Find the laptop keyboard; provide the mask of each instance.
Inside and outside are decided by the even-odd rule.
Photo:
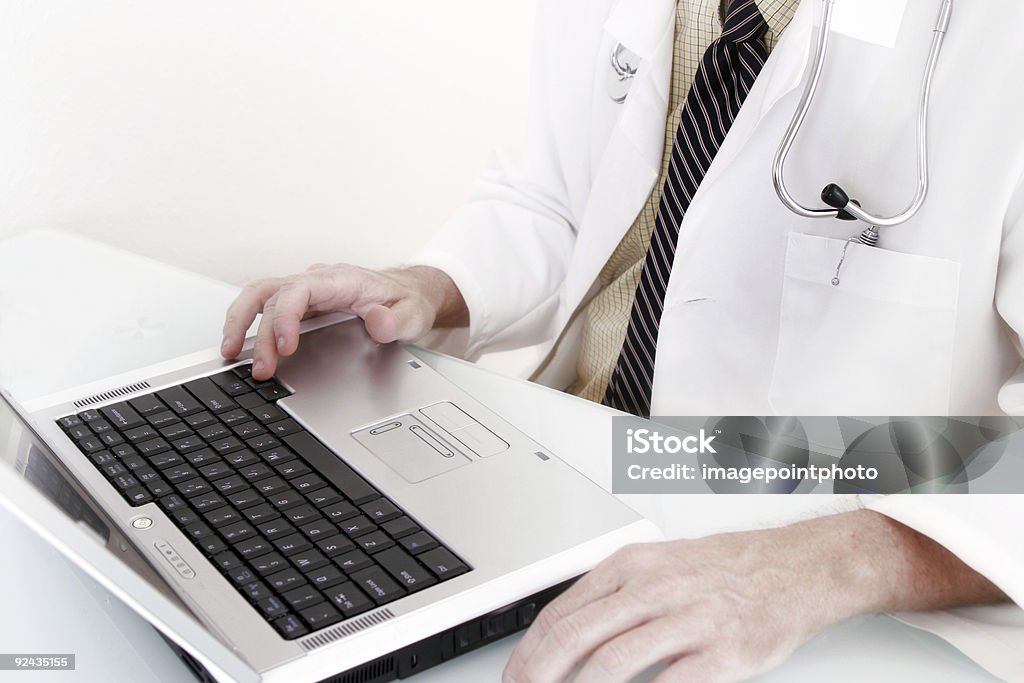
[[[470,567],[291,418],[275,403],[290,393],[274,380],[259,382],[252,378],[249,364],[119,403],[59,418],[58,424],[132,507],[155,502],[285,639],[296,638],[469,571]]]

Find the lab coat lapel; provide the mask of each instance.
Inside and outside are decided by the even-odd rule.
[[[659,175],[664,143],[664,130],[668,104],[668,91],[672,60],[675,0],[621,0],[607,20],[605,28],[609,37],[608,54],[617,41],[641,58],[637,74],[617,120],[607,140],[604,151],[595,173],[588,204],[581,222],[581,227],[566,288],[566,309],[570,312],[576,308],[641,209]],[[604,72],[612,67],[605,56],[599,66],[598,91],[595,95],[602,107],[609,96],[604,89]]]

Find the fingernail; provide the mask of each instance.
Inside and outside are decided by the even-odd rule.
[[[285,337],[281,336],[280,335],[277,339],[277,346],[279,350],[283,350],[285,346],[286,342]]]
[[[260,372],[264,369],[265,365],[264,361],[260,360],[256,360],[253,366],[253,373]]]

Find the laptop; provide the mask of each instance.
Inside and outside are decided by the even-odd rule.
[[[540,609],[581,574],[624,544],[658,539],[652,524],[396,344],[379,346],[367,337],[359,320],[335,316],[305,321],[299,353],[282,361],[273,380],[258,383],[250,375],[251,341],[235,362],[195,353],[122,375],[87,395],[67,395],[21,407],[8,392],[0,390],[0,501],[162,632],[204,678],[221,681],[318,681],[374,683],[407,677],[528,626]]]

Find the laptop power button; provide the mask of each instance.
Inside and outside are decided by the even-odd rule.
[[[195,572],[166,541],[161,540],[154,543],[155,547],[168,562],[183,578],[190,579],[195,578],[196,574]]]

